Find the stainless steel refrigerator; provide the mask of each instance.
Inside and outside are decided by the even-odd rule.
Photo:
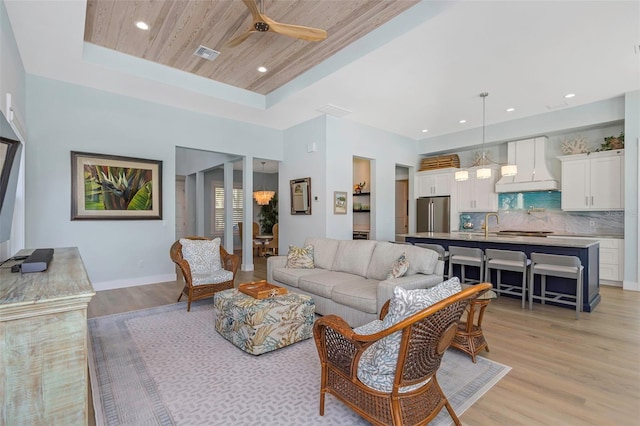
[[[439,197],[433,197],[417,198],[417,232],[450,232],[450,196],[441,196]]]

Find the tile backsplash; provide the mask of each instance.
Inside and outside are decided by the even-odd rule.
[[[594,235],[600,234],[620,236],[624,235],[624,211],[565,212],[561,210],[560,198],[561,193],[557,191],[539,191],[535,192],[515,193],[500,193],[498,202],[500,221],[498,228],[491,219],[490,229],[511,230],[542,231],[551,231],[557,233]],[[483,228],[485,213],[464,213],[470,217],[476,231]]]

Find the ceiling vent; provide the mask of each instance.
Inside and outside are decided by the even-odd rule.
[[[337,117],[342,117],[347,115],[353,112],[353,111],[333,105],[329,104],[326,105],[317,109],[317,111],[326,114]]]
[[[212,61],[216,59],[220,52],[214,50],[210,48],[200,45],[194,53],[194,55],[198,56],[204,59]]]

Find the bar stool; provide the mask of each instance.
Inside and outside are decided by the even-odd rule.
[[[491,269],[496,270],[496,283],[494,291],[498,294],[504,294],[521,296],[521,306],[524,310],[527,293],[527,285],[529,272],[528,268],[531,263],[524,252],[518,251],[490,249],[485,249],[485,279],[491,282]],[[517,284],[502,283],[501,271],[510,271],[522,273],[522,282]]]
[[[480,283],[484,281],[484,253],[482,249],[478,248],[474,248],[453,246],[449,246],[449,271],[448,276],[452,278],[453,274],[454,265],[460,265],[461,269],[461,283]],[[467,279],[465,275],[465,268],[467,266],[479,268],[479,280]]]
[[[442,260],[445,264],[445,271],[448,271],[448,267],[447,264],[449,260],[449,252],[445,250],[445,249],[442,245],[425,243],[415,243],[414,246],[423,248],[430,249],[437,252],[440,260]],[[447,273],[443,274],[444,278],[448,278],[449,276]]]
[[[564,304],[576,307],[576,319],[579,319],[579,313],[582,307],[583,281],[583,266],[579,258],[575,256],[555,255],[536,253],[531,253],[531,262],[529,288],[529,308],[532,309],[534,299],[540,300],[542,305],[547,301],[551,301],[555,303]],[[546,277],[549,276],[567,278],[576,280],[576,291],[575,296],[571,294],[548,291],[546,289]],[[540,296],[534,294],[534,279],[536,274],[541,275]]]

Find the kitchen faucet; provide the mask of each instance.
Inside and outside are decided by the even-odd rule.
[[[490,216],[495,216],[496,218],[496,225],[500,224],[499,223],[499,217],[497,213],[487,213],[485,216],[485,238],[489,237],[488,236],[489,227],[489,223],[488,220]]]

